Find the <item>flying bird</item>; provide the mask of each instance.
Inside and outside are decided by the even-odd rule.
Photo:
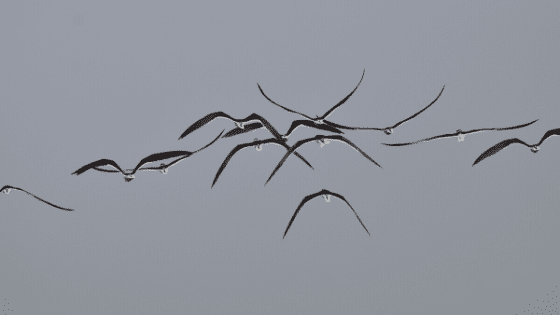
[[[430,141],[436,139],[456,137],[458,138],[458,141],[463,141],[465,135],[475,133],[494,130],[495,131],[500,131],[517,129],[525,127],[535,123],[538,119],[528,123],[511,127],[501,128],[485,128],[475,129],[467,131],[463,131],[459,128],[455,133],[449,134],[445,134],[424,139],[413,142],[405,143],[394,143],[392,144],[382,143],[383,145],[392,146],[403,146],[415,144],[417,143]]]
[[[255,139],[255,141],[248,143],[239,144],[233,149],[230,152],[224,160],[216,174],[213,182],[212,187],[215,185],[219,177],[233,156],[234,155],[241,150],[250,147],[255,147],[259,151],[259,147],[262,151],[262,145],[269,144],[273,144],[283,146],[287,150],[291,150],[291,147],[287,145],[284,141],[274,138],[268,138],[270,139],[261,140]],[[310,163],[302,157],[303,160],[309,167],[313,169]]]
[[[210,143],[198,150],[193,152],[189,151],[169,151],[152,154],[142,159],[134,169],[129,169],[125,172],[115,161],[108,159],[101,159],[88,164],[75,171],[72,175],[79,175],[90,169],[94,169],[100,171],[113,173],[116,172],[123,174],[125,181],[129,182],[135,178],[134,174],[139,170],[147,170],[151,171],[155,170],[159,170],[164,174],[166,174],[169,167],[172,166],[186,158],[206,148],[211,145],[220,138],[224,131],[224,130]],[[163,163],[157,167],[141,167],[146,164],[177,157],[180,157],[168,164]],[[99,168],[102,166],[111,166],[115,168],[115,170],[110,170]]]
[[[353,94],[357,89],[361,83],[363,79],[365,72],[365,68],[364,70],[361,79],[358,84],[353,91],[344,98],[321,116],[321,117],[317,116],[313,118],[305,114],[292,110],[281,105],[275,102],[268,97],[264,92],[258,83],[257,84],[260,91],[263,96],[272,103],[280,107],[289,112],[295,113],[300,115],[304,117],[317,124],[321,124],[328,123],[324,120],[334,112],[337,108],[345,103]]]
[[[442,93],[446,85],[444,85],[438,96],[427,106],[418,112],[411,116],[399,122],[392,126],[384,128],[366,127],[351,127],[337,124],[329,121],[324,121],[328,125],[339,129],[360,130],[375,130],[384,131],[385,134],[388,135],[392,134],[394,129],[408,121],[414,118],[423,112],[431,106],[438,100]]]
[[[346,199],[342,195],[332,192],[328,190],[323,189],[316,193],[304,197],[292,217],[285,231],[283,238],[285,238],[286,235],[297,215],[305,203],[314,198],[322,195],[326,201],[326,202],[330,202],[330,196],[334,196],[344,201],[352,210],[361,224],[369,235],[371,235],[361,220],[356,212]]]
[[[348,139],[342,136],[338,135],[332,135],[328,136],[322,135],[318,135],[311,138],[304,139],[297,142],[291,147],[278,164],[266,182],[265,185],[267,184],[286,160],[297,148],[306,143],[315,141],[319,143],[322,147],[331,142],[328,140],[332,140],[342,142],[348,145],[360,153],[369,160],[378,166],[382,167],[370,157],[363,151]]]
[[[243,119],[236,119],[227,114],[223,112],[219,111],[220,112],[214,112],[207,115],[197,121],[190,126],[183,132],[179,138],[179,140],[185,137],[189,134],[195,131],[209,123],[215,119],[220,118],[225,118],[230,120],[234,122],[239,129],[245,129],[245,124],[256,121],[259,123],[271,132],[275,138],[281,138],[280,134],[266,119],[259,115],[255,113],[252,114]],[[255,124],[251,125],[252,130],[257,129]]]
[[[522,144],[530,148],[533,153],[537,153],[540,149],[540,145],[547,139],[552,136],[556,136],[560,135],[560,128],[555,128],[557,129],[552,129],[546,132],[542,138],[539,143],[531,145],[517,138],[508,139],[498,143],[481,154],[472,165],[473,166],[485,159],[495,154],[504,149],[508,146],[512,144],[517,143]]]
[[[303,126],[310,128],[327,131],[339,134],[345,134],[338,129],[326,124],[318,124],[312,121],[308,120],[296,120],[292,122],[292,123],[288,131],[281,137],[286,140],[298,127]],[[256,129],[265,128],[261,123],[256,122],[245,126],[243,129],[237,127],[231,130],[224,135],[223,138],[229,137],[248,132],[256,130]]]
[[[17,190],[24,192],[39,200],[51,206],[62,210],[69,211],[75,211],[72,209],[64,208],[53,204],[36,196],[25,190],[17,187],[7,185],[3,187],[0,190],[6,194],[9,194],[12,189]]]

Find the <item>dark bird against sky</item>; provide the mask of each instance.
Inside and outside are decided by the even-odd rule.
[[[241,150],[250,147],[255,147],[259,152],[261,148],[262,150],[262,145],[269,144],[273,144],[283,146],[287,150],[292,149],[284,142],[275,138],[268,138],[270,139],[261,140],[255,139],[255,141],[248,143],[241,144],[237,145],[234,149],[232,149],[223,162],[220,167],[215,176],[212,186],[213,187],[217,181],[219,177],[233,156],[234,155]],[[303,159],[308,166],[313,169],[311,165],[307,160]]]
[[[455,133],[449,134],[445,134],[432,137],[412,142],[406,143],[395,143],[391,144],[383,143],[381,144],[388,146],[403,146],[410,145],[422,142],[425,142],[437,139],[449,138],[454,137],[458,137],[458,141],[463,141],[464,135],[475,133],[487,131],[501,131],[517,129],[525,127],[535,123],[538,119],[528,123],[511,127],[501,128],[485,128],[475,129],[463,132],[460,128]]]
[[[341,195],[330,191],[325,189],[323,189],[316,193],[307,196],[303,198],[303,199],[295,211],[285,231],[283,238],[285,238],[286,235],[297,215],[305,203],[314,198],[322,195],[325,199],[326,202],[330,202],[330,196],[334,196],[344,201],[352,210],[361,224],[369,235],[371,235],[361,220],[356,212],[346,199]]]
[[[363,79],[365,72],[365,68],[364,70],[361,79],[353,91],[344,98],[321,116],[321,117],[317,116],[313,118],[305,114],[292,110],[281,105],[275,102],[268,97],[264,92],[258,83],[257,84],[260,91],[263,96],[272,103],[282,108],[287,111],[298,114],[318,124],[323,124],[325,119],[334,112],[337,108],[345,103],[353,94],[357,89],[361,83]]]
[[[381,128],[369,127],[352,127],[340,125],[329,121],[325,121],[325,123],[331,126],[339,129],[360,130],[377,130],[381,131],[382,130],[388,135],[392,134],[394,129],[408,121],[414,118],[423,112],[431,106],[438,100],[442,93],[445,87],[445,85],[444,85],[438,96],[427,106],[418,112],[407,118],[401,121],[390,127]]]
[[[560,128],[552,129],[547,131],[540,141],[536,144],[531,145],[517,138],[513,138],[502,141],[487,150],[480,155],[475,161],[472,166],[473,166],[485,159],[499,152],[504,149],[510,145],[515,143],[522,144],[530,148],[533,153],[537,153],[540,149],[540,145],[546,140],[550,137],[560,135]]]
[[[6,194],[9,194],[12,189],[14,190],[18,190],[24,192],[39,200],[51,206],[62,210],[69,211],[75,211],[72,209],[64,208],[53,204],[34,195],[27,191],[17,187],[7,185],[3,187],[0,190]]]
[[[127,172],[123,171],[122,169],[115,161],[107,159],[101,159],[88,164],[82,167],[73,173],[72,174],[79,175],[90,169],[106,172],[120,172],[124,177],[126,182],[129,182],[135,178],[134,174],[139,170],[159,170],[166,174],[168,167],[172,166],[195,153],[196,153],[206,148],[214,143],[223,134],[224,130],[222,132],[210,143],[198,150],[193,152],[189,151],[169,151],[152,154],[142,159],[134,169],[127,169]],[[157,167],[152,167],[140,168],[146,164],[177,157],[180,157],[168,164],[163,163]],[[107,166],[107,165],[115,168],[115,170],[110,170],[99,168],[102,166]]]
[[[297,142],[291,147],[278,164],[266,182],[265,185],[268,183],[278,170],[284,163],[289,156],[299,147],[304,144],[315,141],[319,143],[322,147],[330,142],[329,140],[333,140],[338,141],[344,143],[348,145],[360,153],[369,160],[378,166],[382,167],[370,157],[363,151],[348,139],[342,136],[338,135],[332,135],[328,136],[322,135],[318,135],[311,138],[304,139]]]
[[[288,131],[281,137],[286,140],[298,127],[303,126],[320,130],[327,131],[339,134],[345,134],[338,129],[333,127],[326,124],[318,124],[312,121],[308,120],[296,120],[292,122],[292,123]],[[224,138],[229,137],[248,132],[256,130],[264,127],[260,122],[256,122],[247,125],[242,129],[237,127],[227,132],[223,137]]]

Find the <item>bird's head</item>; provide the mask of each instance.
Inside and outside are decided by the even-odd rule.
[[[11,188],[5,188],[2,192],[6,194],[9,194],[11,190]]]
[[[457,129],[457,131],[455,131],[459,134],[462,134],[462,130],[461,129]]]
[[[386,135],[389,135],[393,133],[393,129],[389,127],[385,129],[384,132]]]
[[[536,146],[531,147],[531,151],[534,153],[537,153],[540,149],[540,147],[535,145]]]
[[[162,164],[159,166],[163,167],[160,169],[160,171],[162,174],[166,174],[168,173],[168,169],[164,163],[160,163]]]
[[[235,122],[235,124],[236,124],[238,128],[243,129],[244,129],[244,123],[242,122]]]
[[[330,202],[330,195],[326,194],[322,196],[324,197],[322,198],[324,198],[326,202]]]

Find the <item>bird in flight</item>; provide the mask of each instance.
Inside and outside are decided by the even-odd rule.
[[[326,124],[318,124],[312,121],[308,120],[294,120],[289,129],[282,137],[283,139],[287,139],[298,127],[303,126],[316,129],[321,130],[327,131],[339,134],[345,134],[338,129],[333,127]],[[223,138],[229,137],[248,132],[256,130],[256,129],[265,128],[261,123],[257,122],[246,125],[243,129],[237,127],[231,130],[224,135]]]
[[[342,136],[338,135],[331,135],[327,136],[323,135],[318,135],[311,138],[304,139],[297,142],[292,146],[290,147],[288,151],[281,160],[276,167],[266,182],[265,185],[268,183],[278,170],[284,163],[286,160],[297,148],[306,143],[315,141],[319,143],[322,147],[331,142],[328,140],[332,140],[342,142],[348,145],[360,153],[369,160],[378,166],[382,167],[370,157],[363,151],[348,139]]]
[[[7,185],[3,187],[0,190],[6,194],[9,194],[12,189],[14,190],[18,190],[24,192],[39,200],[51,206],[62,210],[69,211],[75,211],[72,209],[64,208],[53,204],[36,196],[25,190],[17,187]]]
[[[239,129],[245,129],[245,124],[253,122],[251,126],[251,130],[257,129],[262,127],[263,126],[272,133],[275,138],[281,138],[280,134],[266,119],[259,115],[255,113],[252,114],[243,119],[236,119],[227,114],[223,112],[219,111],[220,112],[214,112],[207,115],[197,121],[190,126],[183,132],[179,138],[179,140],[209,123],[215,119],[220,118],[225,118],[230,120],[234,122]],[[259,123],[261,127],[256,127]]]
[[[189,151],[169,151],[152,154],[142,159],[134,169],[129,169],[125,172],[115,161],[108,159],[101,159],[88,164],[87,164],[71,174],[79,175],[90,169],[94,169],[100,171],[113,173],[116,172],[123,174],[125,181],[129,182],[135,178],[134,174],[139,170],[149,170],[147,171],[159,170],[164,174],[166,174],[169,167],[172,166],[186,158],[206,148],[214,143],[223,134],[224,130],[210,143],[198,150],[193,152]],[[180,157],[168,164],[163,163],[157,167],[141,167],[146,164],[177,157]],[[111,166],[115,168],[115,170],[110,170],[99,168],[102,166]]]
[[[219,177],[233,156],[234,155],[241,150],[250,147],[255,147],[258,151],[262,150],[262,146],[266,144],[273,144],[277,145],[282,146],[287,150],[292,149],[285,142],[276,138],[268,138],[270,139],[261,140],[255,139],[255,141],[248,143],[239,144],[233,149],[230,152],[224,160],[216,174],[213,182],[212,187],[215,185]],[[309,167],[313,169],[311,165],[307,160],[303,159],[303,160]]]
[[[394,144],[383,143],[381,144],[388,146],[403,146],[410,145],[422,142],[425,142],[437,139],[456,137],[458,138],[458,141],[463,141],[465,136],[465,135],[469,134],[482,132],[487,131],[501,131],[517,129],[525,127],[535,123],[538,119],[528,123],[524,124],[510,127],[500,128],[485,128],[475,129],[467,131],[463,131],[459,129],[454,133],[449,134],[445,134],[424,139],[413,142],[405,143],[392,143]]]
[[[365,72],[365,68],[364,70],[361,79],[353,91],[344,98],[321,116],[317,116],[314,118],[302,113],[292,110],[281,105],[270,99],[264,92],[258,83],[257,84],[260,91],[263,96],[272,103],[280,107],[289,112],[295,113],[300,115],[317,124],[322,124],[327,123],[326,118],[334,112],[337,108],[345,103],[353,94],[357,89],[361,83],[363,79]],[[310,127],[309,125],[306,126]]]
[[[318,196],[323,196],[326,202],[330,202],[330,196],[334,196],[344,201],[352,210],[361,224],[369,235],[371,235],[361,220],[356,212],[346,199],[342,195],[332,192],[328,190],[323,189],[317,193],[311,194],[303,198],[303,199],[295,211],[285,231],[283,238],[285,238],[286,235],[297,215],[305,203],[314,198]]]
[[[485,159],[495,154],[509,146],[509,145],[517,143],[522,144],[530,148],[533,153],[537,153],[540,149],[540,145],[547,139],[550,137],[560,135],[560,128],[555,128],[557,129],[552,129],[546,132],[542,138],[539,143],[531,145],[517,138],[508,139],[500,142],[487,150],[480,155],[475,161],[472,166],[473,166]]]
[[[329,121],[325,121],[325,123],[331,126],[339,129],[358,130],[375,130],[384,131],[385,134],[388,135],[392,134],[394,129],[408,121],[414,118],[423,112],[431,106],[438,100],[442,93],[446,85],[444,85],[438,96],[427,106],[418,112],[407,118],[399,122],[392,126],[384,128],[366,127],[351,127],[337,124]]]

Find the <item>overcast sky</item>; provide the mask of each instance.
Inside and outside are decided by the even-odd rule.
[[[76,210],[72,212],[58,210],[18,191],[0,197],[0,297],[11,314],[519,314],[536,311],[548,314],[556,305],[560,277],[559,136],[548,139],[536,155],[522,145],[513,145],[472,167],[477,157],[496,143],[514,137],[536,144],[547,130],[560,127],[560,1],[336,1],[5,1],[0,3],[0,185],[18,186],[52,203]],[[363,81],[352,97],[328,119],[349,126],[389,127],[432,103],[445,84],[445,91],[432,107],[387,135],[380,131],[345,131],[345,135],[381,165],[381,169],[344,144],[335,141],[323,147],[311,142],[297,150],[314,166],[314,171],[292,155],[265,187],[265,181],[286,151],[280,146],[266,145],[261,152],[246,148],[234,156],[212,189],[213,178],[226,155],[238,144],[271,137],[265,129],[221,140],[169,169],[168,174],[140,172],[127,184],[121,175],[89,171],[79,176],[71,175],[79,167],[102,158],[112,159],[126,169],[152,153],[174,150],[196,150],[236,124],[220,118],[178,141],[184,129],[207,114],[219,110],[239,119],[257,112],[284,134],[298,115],[283,110],[263,98],[256,83],[277,103],[311,116],[321,115],[353,90],[365,69]],[[380,143],[410,142],[463,129],[507,127],[540,119],[524,129],[470,134],[460,143],[455,137],[401,147],[384,146]],[[328,204],[321,198],[312,199],[301,210],[285,239],[282,234],[303,197],[325,188],[345,196],[370,232],[369,237],[345,202],[333,197]],[[288,143],[326,133],[303,127],[290,136]]]

